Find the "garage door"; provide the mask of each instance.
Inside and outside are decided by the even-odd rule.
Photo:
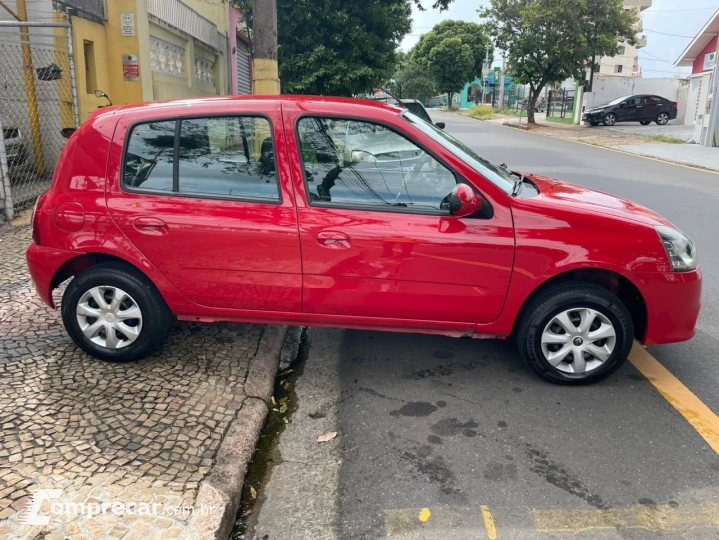
[[[238,94],[243,95],[247,95],[251,94],[250,56],[249,49],[246,43],[238,37],[236,46],[237,52],[237,72]]]

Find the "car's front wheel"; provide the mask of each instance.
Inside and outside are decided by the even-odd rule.
[[[64,326],[75,344],[89,354],[100,359],[115,362],[129,362],[145,357],[163,341],[171,325],[172,317],[162,297],[149,280],[130,267],[116,263],[104,263],[93,267],[77,276],[70,282],[63,296],[61,309]]]
[[[670,118],[668,113],[664,112],[663,112],[658,115],[656,119],[656,123],[659,125],[665,125],[669,122]]]
[[[616,124],[617,118],[615,113],[608,113],[604,116],[603,120],[603,124],[606,126],[612,126]]]
[[[603,379],[618,369],[628,356],[633,340],[633,324],[630,314],[619,298],[605,288],[593,284],[572,282],[557,285],[542,292],[526,306],[516,332],[517,346],[522,357],[539,376],[555,384],[589,384]]]

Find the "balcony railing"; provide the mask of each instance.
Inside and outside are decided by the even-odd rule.
[[[647,36],[645,35],[639,35],[641,36],[637,36],[637,40],[636,47],[637,49],[641,48],[646,47],[647,43]]]
[[[652,6],[652,0],[624,0],[624,7],[635,7],[642,11]]]
[[[106,4],[105,0],[53,0],[54,8],[57,10],[65,12],[69,9],[76,11],[78,16],[88,19],[103,22],[107,20]]]

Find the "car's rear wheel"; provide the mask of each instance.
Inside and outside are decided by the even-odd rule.
[[[590,122],[591,127],[592,126],[596,126],[595,127],[599,125],[601,123],[599,122],[594,121]]]
[[[606,126],[612,126],[616,124],[617,118],[615,113],[608,113],[604,116],[603,120],[603,124]]]
[[[594,284],[572,282],[559,284],[542,292],[525,307],[522,318],[517,327],[516,338],[520,354],[535,373],[546,380],[556,384],[589,384],[604,379],[621,366],[631,350],[633,339],[633,325],[631,317],[627,309],[618,297],[606,289]]]
[[[116,263],[105,263],[93,267],[74,278],[67,287],[62,300],[62,315],[64,326],[75,344],[89,354],[100,359],[115,362],[129,362],[145,357],[162,343],[171,325],[172,317],[162,297],[149,280],[131,267]]]
[[[658,115],[656,119],[656,123],[659,125],[666,125],[670,119],[669,114],[665,112],[663,112]]]
[[[641,126],[642,125],[646,125],[645,126],[650,124],[651,122],[651,120],[644,120],[640,121]]]

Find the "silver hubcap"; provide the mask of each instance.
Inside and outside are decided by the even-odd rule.
[[[110,286],[99,286],[88,290],[81,297],[76,308],[76,315],[81,330],[88,339],[97,345],[110,349],[121,349],[133,343],[138,337],[142,329],[143,320],[141,311],[135,300],[123,290]]]
[[[616,342],[616,333],[611,321],[601,313],[595,310],[587,308],[574,308],[562,312],[551,319],[543,331],[541,339],[541,346],[545,359],[554,367],[560,371],[575,374],[585,374],[598,368],[608,360],[614,350]]]
[[[668,121],[668,115],[664,114],[666,113],[661,113],[663,114],[660,114],[658,119],[660,124],[666,124]]]
[[[607,115],[605,118],[605,120],[606,124],[610,125],[614,125],[615,121],[615,117],[612,115]]]

